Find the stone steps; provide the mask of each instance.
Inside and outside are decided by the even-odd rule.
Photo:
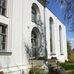
[[[44,64],[44,60],[30,60],[30,64],[32,64],[34,66],[42,66]]]

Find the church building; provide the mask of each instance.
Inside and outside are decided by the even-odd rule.
[[[56,57],[58,61],[63,62],[64,62],[69,59],[67,59],[67,54],[66,33],[66,29],[64,24],[47,8],[46,4],[46,0],[0,0],[0,73],[3,74],[27,74],[31,66],[32,61],[37,64],[37,62],[42,62],[42,65],[45,59],[48,60],[52,58],[52,57]]]

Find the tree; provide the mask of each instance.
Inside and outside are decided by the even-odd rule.
[[[71,49],[71,45],[70,41],[67,41],[67,46],[68,58],[70,60]]]
[[[71,26],[70,24],[71,31],[74,31],[74,0],[58,0],[58,1],[63,9],[64,11],[64,19],[70,22]]]

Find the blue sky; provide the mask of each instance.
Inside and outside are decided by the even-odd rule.
[[[59,3],[57,2],[54,1],[56,0],[48,0],[51,2],[48,2],[48,7],[60,20],[64,23],[66,27],[66,33],[67,31],[66,35],[67,33],[67,38],[70,42],[73,49],[74,47],[74,33],[73,33],[69,31],[70,29],[69,30],[70,26],[70,23],[69,22],[64,20],[64,12]]]

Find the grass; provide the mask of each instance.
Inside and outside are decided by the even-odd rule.
[[[67,74],[74,74],[74,63],[68,62],[64,62],[66,63],[61,63],[60,66],[62,66],[67,72]]]
[[[42,69],[37,68],[33,67],[35,68],[31,68],[29,72],[29,74],[49,74],[47,73]]]
[[[69,63],[65,62],[67,63],[61,63],[60,66],[61,66],[67,70],[74,70],[74,63]]]
[[[74,74],[74,70],[72,70],[67,73],[69,74]]]
[[[48,72],[47,72],[43,69],[37,68],[33,67],[35,68],[31,68],[29,72],[29,74],[54,74],[54,73],[50,71]]]

